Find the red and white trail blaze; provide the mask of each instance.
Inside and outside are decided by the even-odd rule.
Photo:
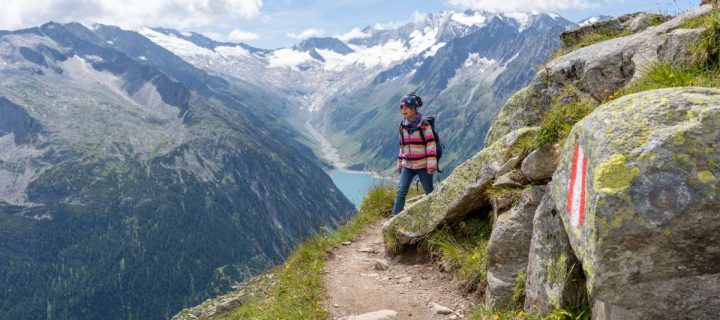
[[[570,173],[570,180],[568,186],[567,202],[566,207],[567,212],[570,216],[570,221],[572,226],[575,227],[582,225],[584,222],[586,186],[587,156],[586,158],[582,148],[578,143],[575,147],[572,165]]]

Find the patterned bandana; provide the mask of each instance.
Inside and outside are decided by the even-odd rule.
[[[417,113],[415,119],[412,121],[410,121],[406,118],[405,117],[401,123],[402,127],[409,131],[412,131],[417,130],[422,122],[423,116],[421,113]]]

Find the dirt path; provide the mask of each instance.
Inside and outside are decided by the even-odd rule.
[[[463,297],[458,283],[454,282],[451,274],[440,271],[439,265],[420,255],[405,254],[402,258],[392,259],[385,255],[381,239],[381,230],[382,222],[371,226],[351,243],[334,248],[326,264],[324,274],[327,299],[324,304],[333,319],[340,319],[344,317],[363,314],[383,310],[391,310],[397,312],[397,316],[383,319],[465,319],[465,312],[475,300],[473,295]],[[436,314],[428,304],[432,303],[450,308],[453,312],[449,314]],[[375,265],[378,259],[387,261],[388,270],[376,270]]]

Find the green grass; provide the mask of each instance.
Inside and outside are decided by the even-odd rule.
[[[346,224],[337,230],[325,235],[316,236],[301,245],[289,259],[286,263],[270,271],[277,280],[273,283],[262,282],[250,285],[263,285],[268,287],[262,290],[262,296],[243,305],[237,309],[219,317],[219,319],[327,319],[329,315],[320,304],[324,298],[324,289],[322,279],[322,273],[327,250],[362,233],[368,226],[389,214],[394,199],[395,193],[391,186],[381,185],[373,187],[365,198],[357,215]]]
[[[525,285],[527,278],[527,273],[524,272],[519,274],[515,278],[515,285],[513,291],[512,297],[513,305],[517,306],[518,308],[522,308],[525,300]]]
[[[578,96],[578,89],[571,85],[564,87],[562,93],[554,99],[553,104],[549,111],[544,115],[540,125],[540,129],[534,140],[534,149],[539,148],[547,144],[552,144],[560,141],[564,141],[569,134],[572,128],[576,123],[589,114],[599,105],[595,102]],[[568,98],[570,101],[563,101],[563,98]]]
[[[525,313],[523,309],[505,310],[499,310],[483,304],[482,304],[475,307],[471,312],[470,319],[473,320],[590,320],[591,316],[590,310],[586,305],[582,309],[574,310],[556,309],[546,315],[534,315]]]
[[[473,291],[481,283],[487,281],[486,274],[487,267],[486,248],[489,240],[492,227],[487,218],[473,217],[469,219],[449,225],[435,232],[429,236],[423,244],[423,249],[430,253],[433,257],[442,261],[450,266],[457,278],[463,282],[464,286],[467,291]]]

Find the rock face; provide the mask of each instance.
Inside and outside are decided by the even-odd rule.
[[[506,308],[512,305],[512,297],[515,284],[515,278],[526,270],[531,237],[533,232],[533,216],[546,190],[546,186],[534,186],[522,192],[519,203],[506,212],[500,215],[494,225],[487,248],[488,269],[487,274],[488,282],[486,300],[497,308]]]
[[[554,174],[550,189],[574,250],[587,276],[587,288],[591,297],[615,308],[638,314],[641,319],[669,319],[681,314],[690,318],[710,318],[720,313],[720,263],[720,123],[720,90],[693,87],[651,91],[628,96],[599,107],[590,115],[575,125],[566,143],[559,168]]]
[[[474,211],[491,206],[486,194],[487,188],[491,186],[498,172],[509,159],[519,154],[522,150],[514,150],[514,146],[522,139],[537,132],[537,128],[523,128],[510,133],[491,146],[486,148],[454,170],[452,174],[447,178],[428,196],[409,207],[387,222],[383,228],[387,253],[393,253],[396,245],[407,245],[435,230],[438,225],[459,219]]]
[[[603,101],[616,91],[642,75],[642,70],[658,61],[673,62],[679,57],[690,60],[692,56],[686,48],[704,29],[685,31],[678,28],[689,19],[708,13],[713,7],[707,5],[688,12],[662,24],[631,35],[610,40],[584,47],[553,60],[540,70],[530,86],[517,92],[508,100],[489,130],[485,140],[485,145],[489,145],[509,132],[517,128],[537,125],[552,104],[552,100],[561,94],[562,88],[572,85],[578,88],[578,97],[599,101]]]
[[[560,217],[555,209],[555,204],[550,195],[546,194],[536,211],[533,221],[533,231],[528,261],[524,308],[528,314],[546,314],[555,309],[563,309],[579,305],[586,301],[585,292],[585,281],[582,269],[571,248]]]

